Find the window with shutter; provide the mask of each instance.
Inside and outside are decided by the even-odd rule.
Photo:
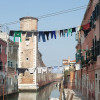
[[[2,61],[0,61],[0,70],[2,70],[3,64],[2,66]]]
[[[98,16],[100,16],[100,1],[98,4]]]
[[[98,4],[95,8],[95,12],[96,20],[98,17],[98,8],[97,10]]]
[[[99,56],[100,54],[100,38],[99,40]]]
[[[97,41],[97,57],[99,54],[99,41]]]
[[[11,67],[13,67],[13,62],[11,62]]]
[[[92,18],[94,24],[95,18],[95,14],[94,10],[92,14],[93,20]]]
[[[10,61],[8,61],[8,66],[11,66]]]

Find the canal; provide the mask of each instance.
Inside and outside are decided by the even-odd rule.
[[[20,92],[20,93],[8,96],[7,97],[5,100],[48,100],[48,98],[54,97],[55,98],[59,98],[60,93],[59,92],[59,87],[55,85],[58,83],[50,83],[52,84],[48,85],[41,89],[37,92]]]

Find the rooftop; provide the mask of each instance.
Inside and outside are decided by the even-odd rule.
[[[29,19],[34,19],[38,20],[38,18],[29,16],[25,16],[27,17],[23,17],[18,20]]]

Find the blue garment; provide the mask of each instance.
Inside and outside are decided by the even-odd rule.
[[[68,31],[67,33],[67,38],[68,36]]]
[[[51,39],[53,39],[53,35],[56,40],[56,31],[52,31],[50,32],[51,34]]]
[[[66,36],[67,30],[66,28],[64,31],[64,38]]]
[[[46,35],[47,39],[48,41],[49,39],[49,32],[48,31],[44,31],[44,35]]]
[[[41,36],[44,43],[45,41],[46,43],[45,35],[43,31],[40,31],[39,34],[39,43],[40,41]]]

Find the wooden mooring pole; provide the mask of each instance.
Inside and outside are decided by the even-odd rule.
[[[60,93],[60,95],[59,100],[62,100],[63,90],[64,89],[63,85],[63,81],[61,81]]]

